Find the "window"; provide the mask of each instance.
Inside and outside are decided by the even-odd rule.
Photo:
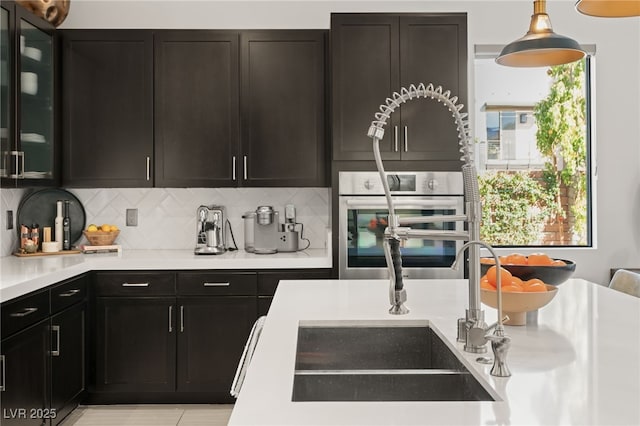
[[[495,56],[478,54],[475,60],[475,122],[476,158],[483,204],[482,239],[496,246],[534,247],[539,246],[591,246],[590,137],[591,116],[589,111],[592,57],[575,63],[547,68],[511,68],[495,64]]]

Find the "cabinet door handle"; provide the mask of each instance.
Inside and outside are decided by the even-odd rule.
[[[56,336],[55,340],[56,344],[55,349],[52,349],[51,354],[53,356],[59,356],[60,354],[60,327],[59,325],[55,325],[51,327],[52,332],[56,332]]]
[[[205,282],[202,284],[206,287],[225,287],[230,286],[230,283],[228,282]]]
[[[180,308],[180,332],[184,332],[184,305],[181,305]]]
[[[235,181],[236,179],[236,156],[233,156],[232,159],[232,180]]]
[[[247,164],[247,157],[245,154],[243,157],[243,172],[244,180],[246,180],[248,179]]]
[[[5,355],[0,355],[0,362],[2,365],[1,370],[2,378],[0,384],[0,392],[4,392],[6,390],[6,386],[5,363]]]
[[[150,283],[149,282],[137,283],[128,283],[126,282],[121,284],[124,287],[148,287]]]
[[[408,152],[408,126],[404,126],[404,152]]]
[[[10,151],[9,154],[11,156],[15,156],[15,173],[8,177],[17,179],[20,178],[24,178],[24,151]]]
[[[74,295],[80,292],[82,290],[78,289],[73,289],[66,292],[62,293],[61,293],[57,296],[62,297],[69,297]]]
[[[146,180],[149,181],[150,181],[151,174],[150,165],[150,158],[148,155],[146,158]]]
[[[35,307],[24,308],[23,310],[18,312],[14,312],[10,314],[11,317],[20,318],[25,317],[34,313],[39,309]]]
[[[173,306],[171,305],[169,305],[168,314],[168,329],[169,333],[172,333],[173,329],[172,324],[172,310]]]
[[[398,126],[394,126],[394,151],[397,152],[398,152]]]

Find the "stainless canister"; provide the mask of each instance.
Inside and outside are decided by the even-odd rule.
[[[259,206],[256,211],[257,217],[257,221],[259,225],[270,225],[273,221],[274,211],[272,206]]]

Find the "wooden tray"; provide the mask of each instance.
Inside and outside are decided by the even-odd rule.
[[[80,250],[63,250],[65,251],[51,252],[43,252],[39,251],[34,253],[30,253],[14,252],[13,255],[19,257],[36,257],[41,256],[60,255],[75,254],[79,254],[83,252]]]

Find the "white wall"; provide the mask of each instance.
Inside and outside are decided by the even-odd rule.
[[[583,16],[574,10],[574,0],[548,1],[547,8],[556,32],[577,39],[582,44],[596,44],[595,130],[594,147],[597,151],[596,206],[597,222],[596,247],[592,249],[548,249],[554,256],[576,260],[578,267],[576,276],[603,283],[607,282],[609,267],[640,267],[640,102],[640,18],[606,19]],[[473,57],[474,44],[505,44],[523,35],[527,30],[533,2],[529,0],[507,1],[344,1],[340,2],[302,1],[271,2],[267,1],[120,1],[72,0],[70,13],[62,28],[329,28],[330,12],[414,12],[463,11],[468,13],[469,57]],[[469,93],[474,93],[473,69],[469,61]]]

